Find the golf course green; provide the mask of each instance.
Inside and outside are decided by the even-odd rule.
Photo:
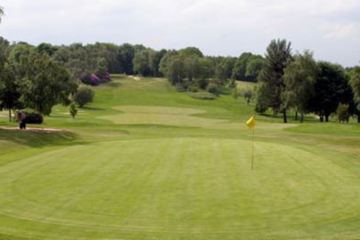
[[[147,78],[138,79],[117,75],[112,82],[95,88],[96,94],[95,101],[80,111],[74,120],[69,115],[67,107],[57,106],[45,121],[42,129],[16,130],[16,123],[8,123],[5,112],[0,114],[0,240],[7,240],[148,240],[152,239],[186,240],[285,239],[353,240],[360,239],[360,124],[319,123],[310,117],[306,123],[300,124],[294,121],[288,124],[281,124],[281,119],[258,116],[254,143],[255,155],[254,170],[251,170],[252,136],[244,122],[254,113],[252,104],[248,105],[242,97],[235,99],[230,95],[222,95],[215,100],[201,100],[192,98],[186,93],[176,92],[165,79]],[[249,86],[239,82],[239,91]]]

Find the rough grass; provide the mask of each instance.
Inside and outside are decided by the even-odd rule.
[[[360,239],[360,127],[355,124],[279,124],[279,120],[260,117],[255,133],[255,171],[250,171],[251,147],[251,135],[243,122],[253,113],[252,106],[247,106],[242,97],[236,100],[229,96],[224,96],[212,101],[196,100],[184,93],[177,93],[163,79],[136,79],[120,77],[110,84],[96,88],[96,102],[81,111],[75,121],[69,117],[67,108],[60,106],[56,107],[51,117],[46,119],[45,127],[57,127],[68,131],[50,133],[0,130],[0,239],[16,240],[65,239],[137,239],[204,239]],[[4,117],[0,123],[9,125]]]

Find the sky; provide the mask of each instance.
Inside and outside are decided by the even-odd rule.
[[[198,47],[207,55],[239,56],[243,52],[251,52],[264,55],[267,46],[272,39],[284,38],[292,42],[293,53],[300,52],[307,49],[314,52],[315,57],[319,60],[325,60],[341,64],[348,67],[360,64],[360,0],[60,0],[0,0],[0,5],[4,8],[5,14],[0,25],[0,35],[11,41],[25,41],[35,45],[45,41],[54,44],[69,44],[75,42],[90,43],[101,42],[141,44],[156,49],[178,49],[190,46]]]

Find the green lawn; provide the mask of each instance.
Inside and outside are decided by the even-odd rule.
[[[164,239],[168,240],[302,239],[360,239],[360,125],[353,124],[345,125],[334,123],[321,124],[313,122],[300,125],[294,122],[287,125],[281,124],[279,119],[258,118],[255,140],[255,169],[250,171],[251,147],[251,135],[244,122],[253,112],[253,105],[248,106],[242,98],[235,100],[230,95],[207,101],[195,99],[184,93],[175,92],[164,79],[133,79],[117,76],[113,83],[96,88],[96,102],[81,110],[75,121],[69,117],[67,108],[58,105],[42,127],[61,129],[65,131],[23,131],[0,129],[0,240],[7,240],[86,240],[123,240]],[[10,127],[16,125],[7,123],[6,113],[0,113],[0,125]]]

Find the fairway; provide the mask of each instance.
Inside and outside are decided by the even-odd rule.
[[[95,102],[88,108],[81,110],[77,119],[73,120],[66,115],[67,107],[57,106],[52,116],[46,119],[45,127],[53,127],[65,130],[58,132],[19,132],[0,129],[0,239],[15,240],[33,240],[48,239],[56,240],[79,239],[99,240],[148,239],[194,240],[221,239],[360,239],[360,131],[357,125],[344,126],[333,123],[327,125],[337,130],[329,131],[327,126],[314,123],[301,125],[293,124],[283,125],[263,117],[259,117],[255,140],[255,169],[251,172],[251,135],[244,122],[252,113],[253,106],[248,106],[243,99],[234,99],[230,96],[223,96],[213,101],[194,100],[185,93],[176,93],[164,79],[145,79],[119,78],[112,83],[97,88]]]

